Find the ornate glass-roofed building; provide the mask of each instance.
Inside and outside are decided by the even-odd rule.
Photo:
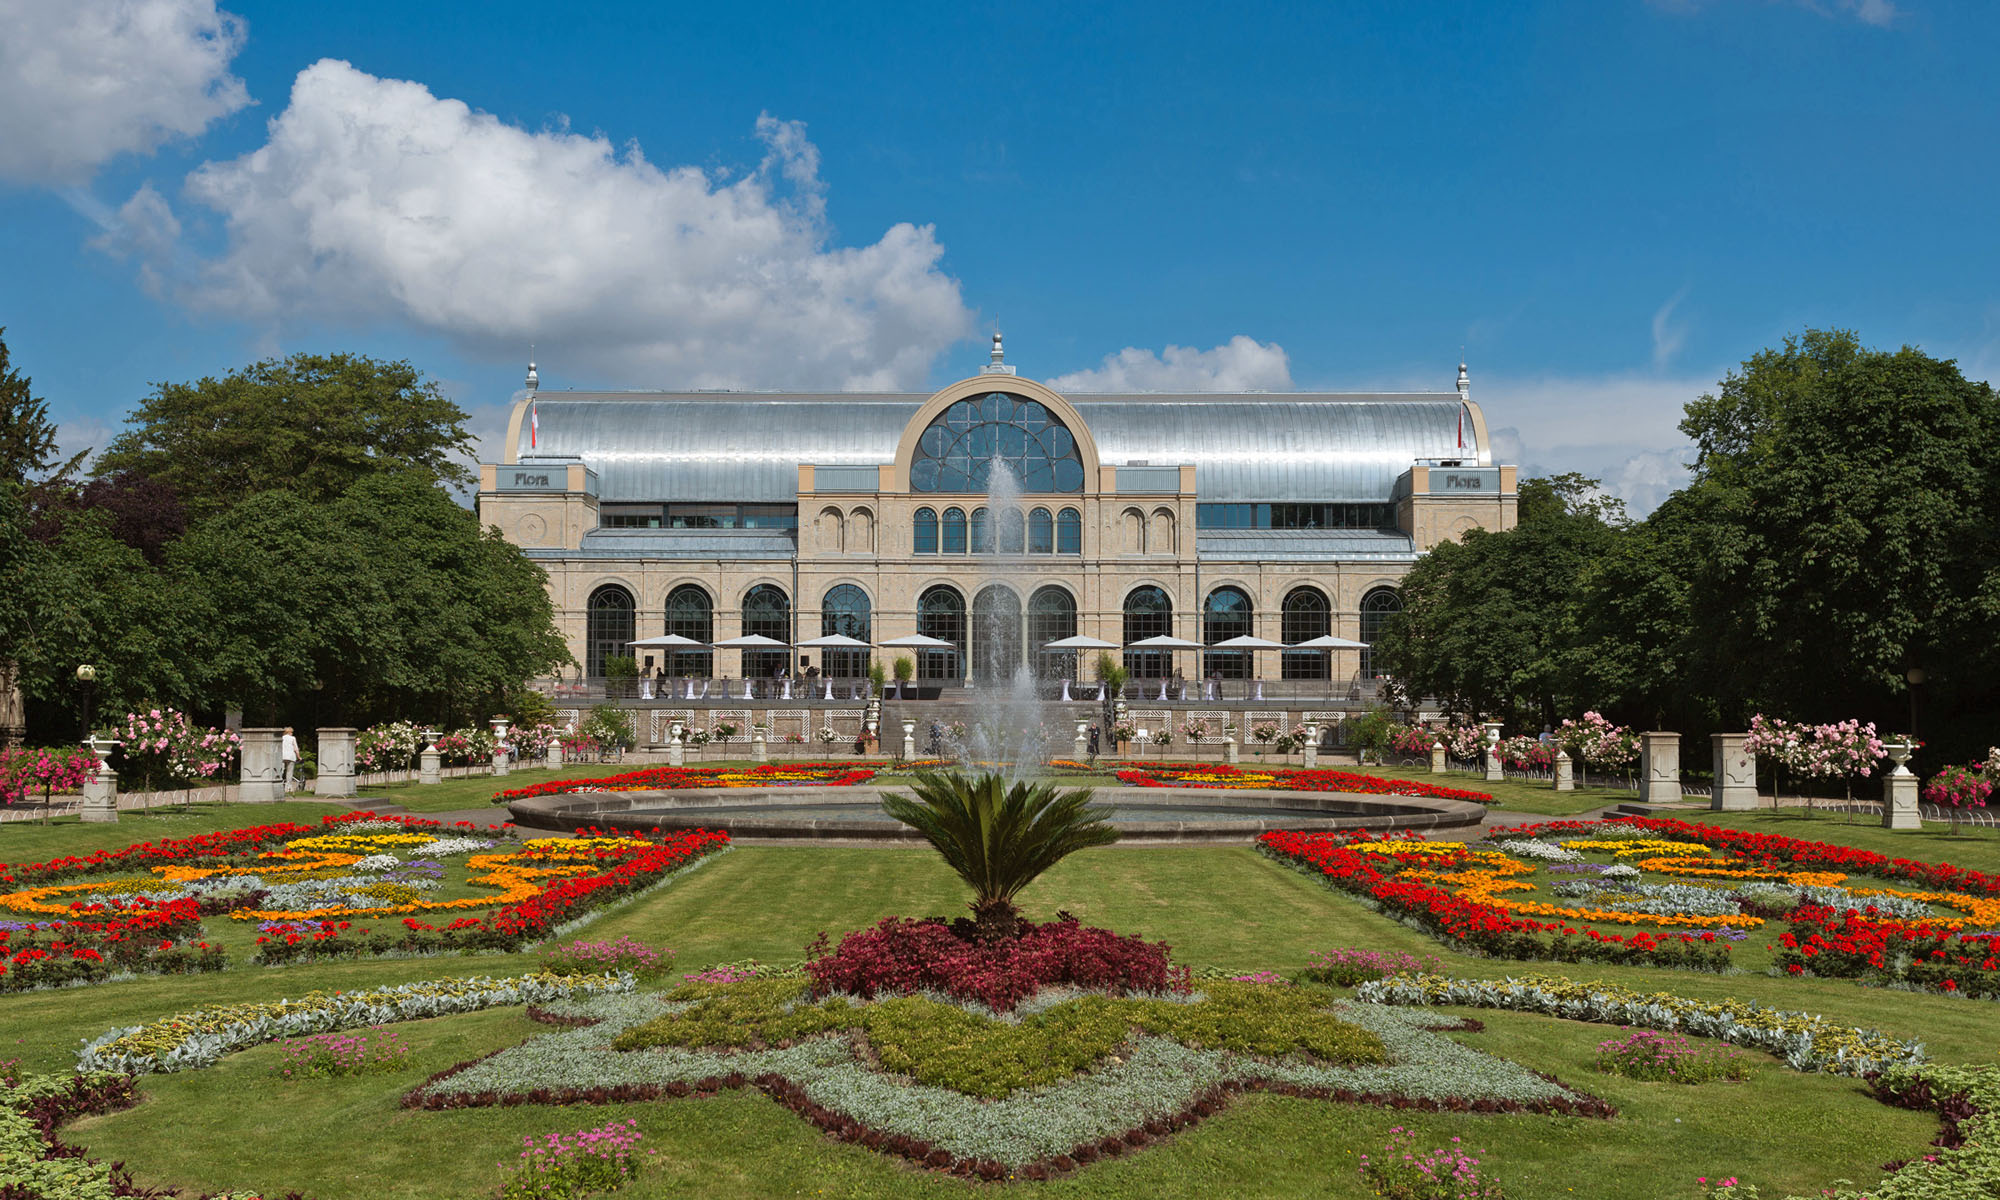
[[[1404,574],[1425,549],[1475,527],[1506,529],[1515,522],[1515,468],[1492,462],[1488,429],[1461,366],[1455,391],[1401,394],[1061,394],[1005,365],[997,334],[989,366],[930,395],[540,391],[533,369],[515,400],[502,463],[482,465],[479,513],[543,566],[570,650],[594,677],[634,639],[672,633],[703,643],[757,633],[789,646],[836,633],[873,645],[921,633],[951,647],[916,653],[920,679],[944,686],[1029,666],[1047,678],[1076,678],[1077,654],[1043,647],[1078,634],[1121,645],[1165,633],[1209,645],[1247,634],[1292,646],[1327,634],[1371,643]],[[1302,695],[1344,690],[1373,673],[1366,651],[1206,651],[1195,655],[1125,650],[1133,674],[1257,677]],[[773,675],[798,651],[692,650],[656,662],[670,676]],[[818,648],[813,661],[834,677],[862,675],[874,650]]]

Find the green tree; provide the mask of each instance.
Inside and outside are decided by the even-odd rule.
[[[1112,843],[1119,833],[1089,810],[1091,789],[1063,790],[1049,784],[1013,783],[993,771],[975,774],[918,772],[909,795],[890,793],[882,796],[881,805],[892,817],[918,830],[976,894],[971,906],[981,937],[990,940],[1014,935],[1022,923],[1013,899],[1049,867],[1076,850]]]
[[[56,462],[57,426],[49,420],[47,401],[34,396],[30,379],[12,368],[9,351],[4,339],[5,327],[0,327],[0,483],[24,483]]]
[[[1518,525],[1505,532],[1472,529],[1460,542],[1435,546],[1407,575],[1401,588],[1402,612],[1390,618],[1374,653],[1410,694],[1436,696],[1458,712],[1494,715],[1516,725],[1553,723],[1575,705],[1561,637],[1566,610],[1585,571],[1623,535],[1622,504],[1602,496],[1596,480],[1569,475],[1524,481],[1519,488]]]
[[[360,356],[295,354],[190,383],[158,383],[94,465],[98,475],[131,470],[167,483],[197,517],[228,509],[246,497],[269,491],[287,491],[315,501],[331,501],[363,478],[376,474],[415,471],[431,480],[459,486],[470,481],[472,473],[455,458],[471,451],[465,413],[407,361],[383,362]]]
[[[1860,713],[1900,724],[1908,669],[1923,668],[1942,716],[1988,714],[1995,708],[1993,622],[2000,613],[2000,468],[1988,449],[2000,434],[2000,406],[1990,385],[1966,380],[1955,365],[1907,346],[1895,351],[1867,350],[1851,331],[1810,330],[1754,357],[1689,408],[1681,428],[1697,445],[1696,487],[1712,491],[1711,522],[1722,529],[1702,567],[1701,590],[1727,602],[1694,614],[1721,652],[1741,664],[1743,678],[1724,708],[1734,720],[1761,706],[1807,720]]]

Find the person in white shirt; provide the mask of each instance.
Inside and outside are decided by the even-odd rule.
[[[300,748],[292,727],[288,726],[284,728],[281,746],[281,759],[283,774],[282,794],[290,794],[300,757]]]

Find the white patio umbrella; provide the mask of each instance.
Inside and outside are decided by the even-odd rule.
[[[956,643],[920,634],[913,634],[898,638],[886,640],[879,644],[885,647],[917,648],[924,649],[957,649]]]
[[[767,649],[777,648],[781,649],[789,647],[787,643],[761,635],[752,634],[717,641],[711,644],[716,648]]]
[[[1251,653],[1252,678],[1260,678],[1256,666],[1255,651],[1265,649],[1285,649],[1285,644],[1252,635],[1244,635],[1212,644],[1207,649],[1214,651],[1245,651]],[[1256,685],[1261,692],[1261,682]]]
[[[1170,635],[1159,635],[1125,644],[1125,650],[1157,651],[1168,651],[1170,663],[1174,661],[1172,652],[1183,649],[1200,649],[1204,644]]]
[[[1042,648],[1050,650],[1117,649],[1119,644],[1092,637],[1079,635],[1048,642]]]
[[[866,649],[871,648],[871,643],[845,635],[831,634],[816,638],[803,640],[795,644],[798,648],[813,648]]]
[[[659,648],[679,650],[708,648],[708,644],[678,635],[667,634],[628,642],[626,645],[637,648]]]
[[[1334,678],[1331,663],[1331,652],[1335,650],[1348,649],[1368,649],[1367,643],[1331,635],[1325,635],[1287,646],[1288,650],[1318,650],[1324,652],[1328,660],[1327,676],[1330,681]]]

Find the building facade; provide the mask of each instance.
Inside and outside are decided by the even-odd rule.
[[[1516,468],[1492,462],[1487,426],[1461,366],[1455,391],[1395,394],[1061,394],[1006,365],[998,337],[983,371],[928,395],[541,391],[534,369],[515,399],[503,461],[482,465],[478,513],[544,567],[560,626],[585,676],[596,676],[635,639],[675,633],[701,644],[756,633],[788,646],[839,633],[878,649],[658,651],[647,664],[670,676],[767,676],[811,662],[833,677],[861,675],[872,657],[912,656],[919,679],[940,687],[1012,674],[1022,664],[1047,679],[1088,677],[1095,654],[1045,650],[1047,643],[1080,634],[1120,645],[1165,633],[1208,645],[1246,634],[1291,646],[1327,634],[1371,643],[1406,571],[1424,550],[1474,528],[1509,529],[1516,518]],[[1143,679],[1179,672],[1335,691],[1375,673],[1367,651],[1124,651],[1127,668]],[[880,643],[918,633],[949,644],[949,649],[887,650]]]

